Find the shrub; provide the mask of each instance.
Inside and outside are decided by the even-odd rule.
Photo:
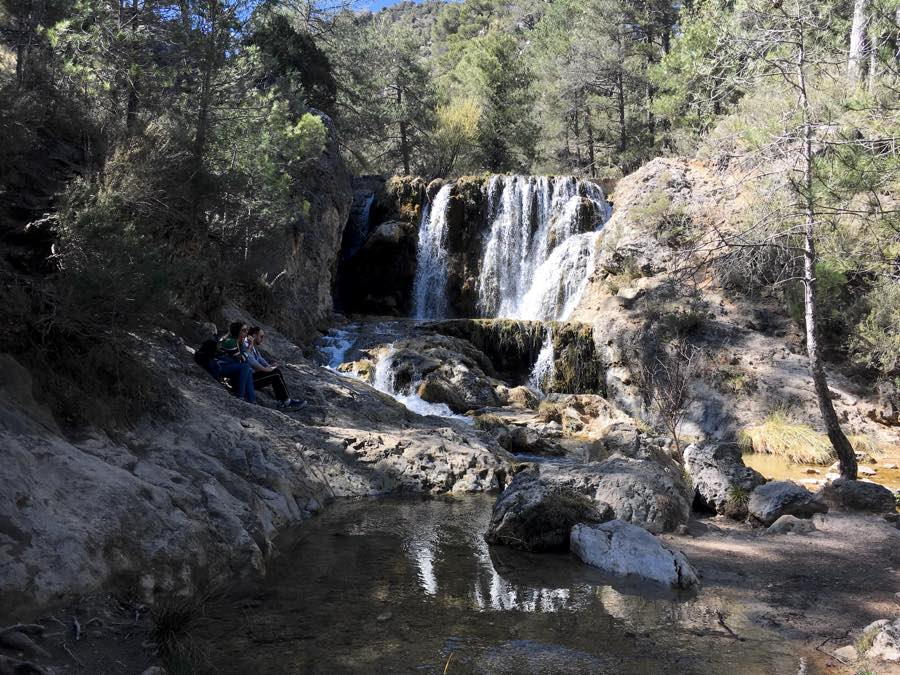
[[[650,194],[648,198],[639,206],[633,209],[632,214],[637,221],[653,230],[658,240],[672,247],[679,247],[687,245],[693,240],[692,221],[682,206],[674,206],[668,194],[663,189],[658,189]]]

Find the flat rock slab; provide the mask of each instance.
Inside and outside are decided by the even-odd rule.
[[[765,526],[770,526],[783,515],[791,515],[801,518],[809,518],[818,513],[824,513],[828,512],[828,506],[822,498],[791,481],[773,481],[757,487],[751,494],[748,506],[749,517]]]
[[[620,520],[615,520],[599,525],[578,524],[572,530],[570,538],[570,549],[584,562],[614,575],[621,576],[637,577],[672,588],[691,589],[700,585],[697,575],[683,554],[666,547],[653,535],[642,528]]]

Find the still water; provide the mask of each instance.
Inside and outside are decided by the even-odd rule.
[[[716,619],[722,600],[706,589],[697,596],[679,597],[661,589],[630,585],[606,578],[568,554],[525,554],[486,545],[483,539],[494,497],[478,495],[460,498],[367,500],[333,504],[324,514],[281,538],[279,555],[270,563],[267,578],[212,606],[204,636],[213,671],[223,673],[789,673],[797,673],[799,658],[795,647],[768,631],[745,622],[738,641],[726,633]],[[739,608],[729,608],[729,615],[738,620]]]

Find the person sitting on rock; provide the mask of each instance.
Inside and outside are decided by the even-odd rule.
[[[221,339],[218,344],[218,353],[209,363],[209,371],[216,379],[220,380],[227,377],[233,383],[233,394],[252,404],[256,402],[252,368],[247,360],[243,345],[247,334],[247,325],[240,321],[230,324],[228,335]]]
[[[288,390],[282,373],[277,365],[268,363],[259,350],[264,338],[264,331],[258,326],[253,326],[248,331],[248,335],[244,344],[244,354],[248,363],[251,367],[254,386],[260,388],[271,386],[273,393],[280,407],[302,406],[304,402],[289,397]]]

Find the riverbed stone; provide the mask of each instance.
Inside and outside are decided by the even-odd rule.
[[[750,496],[748,510],[751,519],[763,525],[768,526],[772,524],[780,517],[784,515],[793,515],[799,518],[809,518],[818,513],[824,513],[828,512],[828,506],[820,496],[810,492],[801,486],[791,481],[773,481],[757,487]]]
[[[823,486],[821,494],[830,507],[837,509],[842,509],[875,513],[891,513],[896,511],[896,504],[892,491],[881,485],[865,481],[853,481],[840,478]]]
[[[620,520],[613,520],[606,523],[595,525],[578,524],[571,530],[570,547],[573,553],[586,563],[615,575],[637,577],[672,588],[692,589],[700,585],[697,574],[682,553],[665,547],[656,537],[642,528]]]
[[[694,505],[739,519],[747,516],[747,500],[742,496],[748,496],[757,487],[765,483],[766,479],[754,469],[745,466],[741,456],[741,451],[739,445],[724,443],[690,444],[684,451],[684,465],[693,485],[694,495]]]
[[[609,508],[595,503],[575,489],[541,480],[539,471],[525,471],[516,475],[513,481],[499,497],[494,506],[485,539],[489,543],[529,551],[565,550],[569,543],[569,533],[575,524],[581,522],[601,522],[612,517]]]

